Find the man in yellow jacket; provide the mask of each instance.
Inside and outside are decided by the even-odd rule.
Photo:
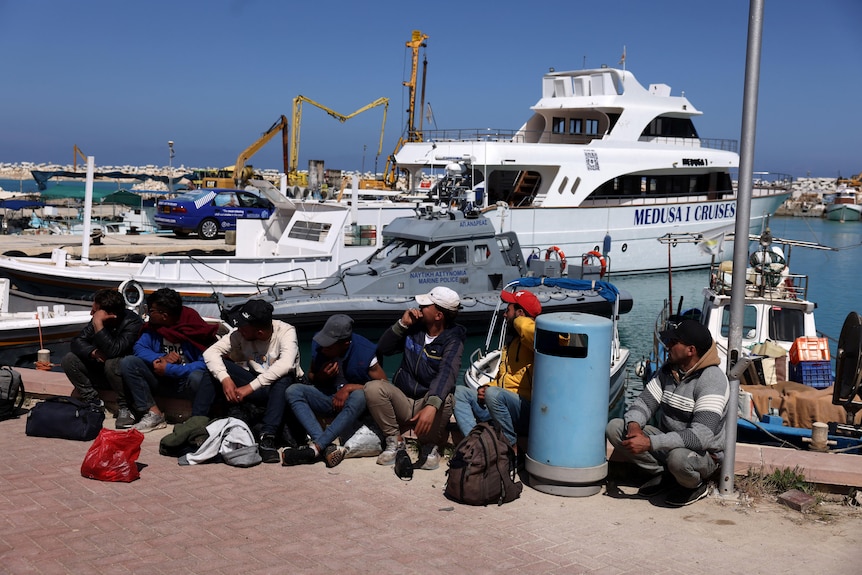
[[[517,435],[525,435],[529,428],[529,423],[534,354],[535,317],[542,312],[541,303],[531,291],[520,290],[515,292],[501,291],[501,299],[508,304],[504,317],[508,325],[508,343],[502,351],[500,366],[496,379],[491,385],[482,386],[477,389],[467,386],[456,386],[454,413],[459,430],[466,436],[478,422],[493,420],[499,424],[505,437],[517,452]]]

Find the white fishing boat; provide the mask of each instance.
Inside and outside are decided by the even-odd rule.
[[[684,310],[681,300],[674,311],[672,302],[666,301],[657,319],[653,336],[654,349],[649,359],[639,364],[636,371],[646,383],[665,360],[667,351],[659,335],[671,323],[687,319],[697,320],[707,327],[715,342],[723,371],[728,369],[731,294],[733,281],[745,281],[741,349],[741,358],[748,366],[741,379],[737,437],[743,442],[804,447],[812,441],[814,413],[829,418],[827,440],[839,450],[857,454],[862,444],[862,426],[854,423],[859,406],[850,407],[858,391],[858,360],[860,356],[858,328],[852,345],[844,344],[847,322],[839,344],[839,357],[852,358],[856,381],[835,387],[826,342],[817,331],[814,314],[817,305],[808,299],[808,275],[791,273],[789,266],[791,248],[830,250],[827,246],[810,242],[773,238],[768,228],[761,235],[748,238],[757,245],[752,251],[744,274],[734,273],[731,262],[714,260],[710,268],[709,283],[704,289],[701,307]],[[805,341],[804,351],[796,350],[797,356],[807,354],[824,359],[820,361],[807,359],[792,365],[793,348]],[[690,243],[692,238],[668,236],[662,242]]]
[[[670,86],[656,83],[644,88],[630,71],[604,68],[546,73],[542,79],[541,97],[532,108],[533,116],[517,130],[475,129],[422,131],[422,141],[409,141],[396,154],[398,168],[409,172],[411,192],[421,191],[431,180],[444,196],[448,187],[474,189],[478,203],[500,232],[516,231],[526,252],[552,245],[573,258],[600,249],[615,273],[657,272],[666,268],[666,256],[656,248],[656,239],[668,233],[702,232],[706,229],[732,229],[737,212],[737,196],[732,175],[739,163],[736,141],[699,138],[692,119],[702,114],[683,96],[672,96]],[[759,231],[762,220],[774,212],[790,194],[791,177],[760,175],[755,182],[751,204],[751,229]],[[676,269],[708,267],[710,259],[692,245],[679,245],[673,255]]]
[[[116,287],[128,280],[134,280],[146,294],[163,287],[173,288],[181,294],[186,302],[204,315],[218,315],[213,295],[217,292],[231,296],[251,296],[274,286],[295,285],[311,285],[335,273],[342,267],[365,259],[382,246],[382,228],[396,217],[413,214],[418,203],[385,199],[355,199],[344,197],[327,201],[291,200],[272,188],[265,192],[277,208],[268,220],[238,220],[234,255],[149,255],[141,263],[77,259],[60,249],[54,250],[51,259],[0,255],[0,277],[10,278],[18,292],[49,299],[88,300],[96,290]]]
[[[862,218],[862,205],[857,203],[857,192],[843,184],[834,195],[832,203],[826,205],[825,210],[826,216],[829,220],[842,222],[853,221],[860,221]]]
[[[39,350],[47,349],[56,355],[51,359],[59,361],[59,354],[68,351],[69,342],[92,318],[89,310],[69,310],[63,304],[33,306],[29,311],[8,311],[9,293],[9,281],[3,277],[0,281],[0,364],[16,366],[31,364],[37,360]]]

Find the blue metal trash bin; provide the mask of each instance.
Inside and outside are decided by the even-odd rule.
[[[605,429],[608,419],[612,333],[613,323],[609,319],[584,313],[562,312],[539,315],[536,322],[534,373],[528,444],[525,467],[529,475],[529,485],[537,490],[556,495],[573,496],[588,496],[599,492],[607,471]]]

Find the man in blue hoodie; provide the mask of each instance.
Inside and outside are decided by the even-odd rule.
[[[438,286],[429,293],[415,296],[418,307],[406,310],[400,319],[381,336],[377,346],[377,354],[385,356],[403,352],[401,364],[391,382],[386,380],[372,380],[365,385],[366,406],[386,437],[386,447],[376,461],[381,465],[394,464],[397,451],[404,448],[402,431],[412,428],[420,443],[419,468],[429,470],[439,468],[440,458],[439,446],[445,442],[447,425],[452,414],[455,380],[459,372],[467,330],[455,322],[460,306],[460,296],[450,288]]]
[[[203,351],[216,341],[217,325],[207,324],[195,310],[183,305],[181,295],[171,288],[162,288],[147,296],[148,319],[139,338],[133,348],[133,354],[121,359],[120,368],[124,382],[128,387],[136,410],[144,414],[134,428],[144,433],[166,427],[166,418],[152,396],[158,390],[192,398],[199,388],[207,369],[203,357]]]

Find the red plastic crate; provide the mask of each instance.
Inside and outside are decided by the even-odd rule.
[[[829,361],[831,360],[827,338],[799,337],[793,343],[790,350],[790,363],[795,364],[802,362],[821,361]]]
[[[833,379],[830,361],[805,361],[795,364],[791,364],[791,380],[797,382],[816,388],[820,389],[828,387],[833,384]]]

